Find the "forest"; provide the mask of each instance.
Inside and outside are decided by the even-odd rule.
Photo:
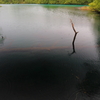
[[[100,12],[100,0],[0,0],[0,4],[71,4],[76,5],[74,4],[79,5],[89,5],[91,10],[93,11]]]
[[[3,3],[10,4],[8,3],[13,4],[17,4],[15,3],[20,4],[20,3],[23,4],[25,3],[26,5],[28,3],[29,4],[33,4],[31,3],[36,4],[88,4],[92,2],[94,0],[0,0],[0,3]]]

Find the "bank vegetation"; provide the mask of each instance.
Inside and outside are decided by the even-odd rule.
[[[77,5],[89,5],[90,9],[93,11],[100,12],[100,0],[0,0],[0,4],[64,4]]]

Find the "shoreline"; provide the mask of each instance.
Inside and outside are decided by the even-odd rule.
[[[82,7],[76,7],[77,9],[82,10],[90,10],[91,11],[90,7],[87,5],[82,5],[84,6],[80,5],[78,5]],[[65,6],[67,6],[66,5],[67,4],[47,4],[50,5],[61,5]],[[74,5],[72,5],[72,6],[76,6]],[[23,4],[25,3],[20,3]],[[41,4],[44,5],[46,4]],[[71,6],[69,5],[67,5],[68,6]],[[2,7],[1,5],[0,7]]]
[[[89,6],[85,6],[81,7],[78,7],[78,9],[83,10],[91,10]]]

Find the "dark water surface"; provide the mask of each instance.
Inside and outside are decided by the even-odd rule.
[[[75,9],[81,6],[49,5],[27,5],[29,4],[23,5],[12,4],[10,5],[1,5],[0,10],[0,100],[100,100],[100,15],[93,12]],[[74,36],[74,32],[70,23],[70,19],[73,21],[75,29],[79,32],[76,37],[76,41],[72,44]]]

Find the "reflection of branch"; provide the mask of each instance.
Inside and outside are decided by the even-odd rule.
[[[71,24],[73,29],[75,33],[72,43],[73,51],[70,55],[74,54],[75,52],[75,45],[74,45],[76,37],[78,32],[75,30],[74,25],[71,19],[70,20]]]

